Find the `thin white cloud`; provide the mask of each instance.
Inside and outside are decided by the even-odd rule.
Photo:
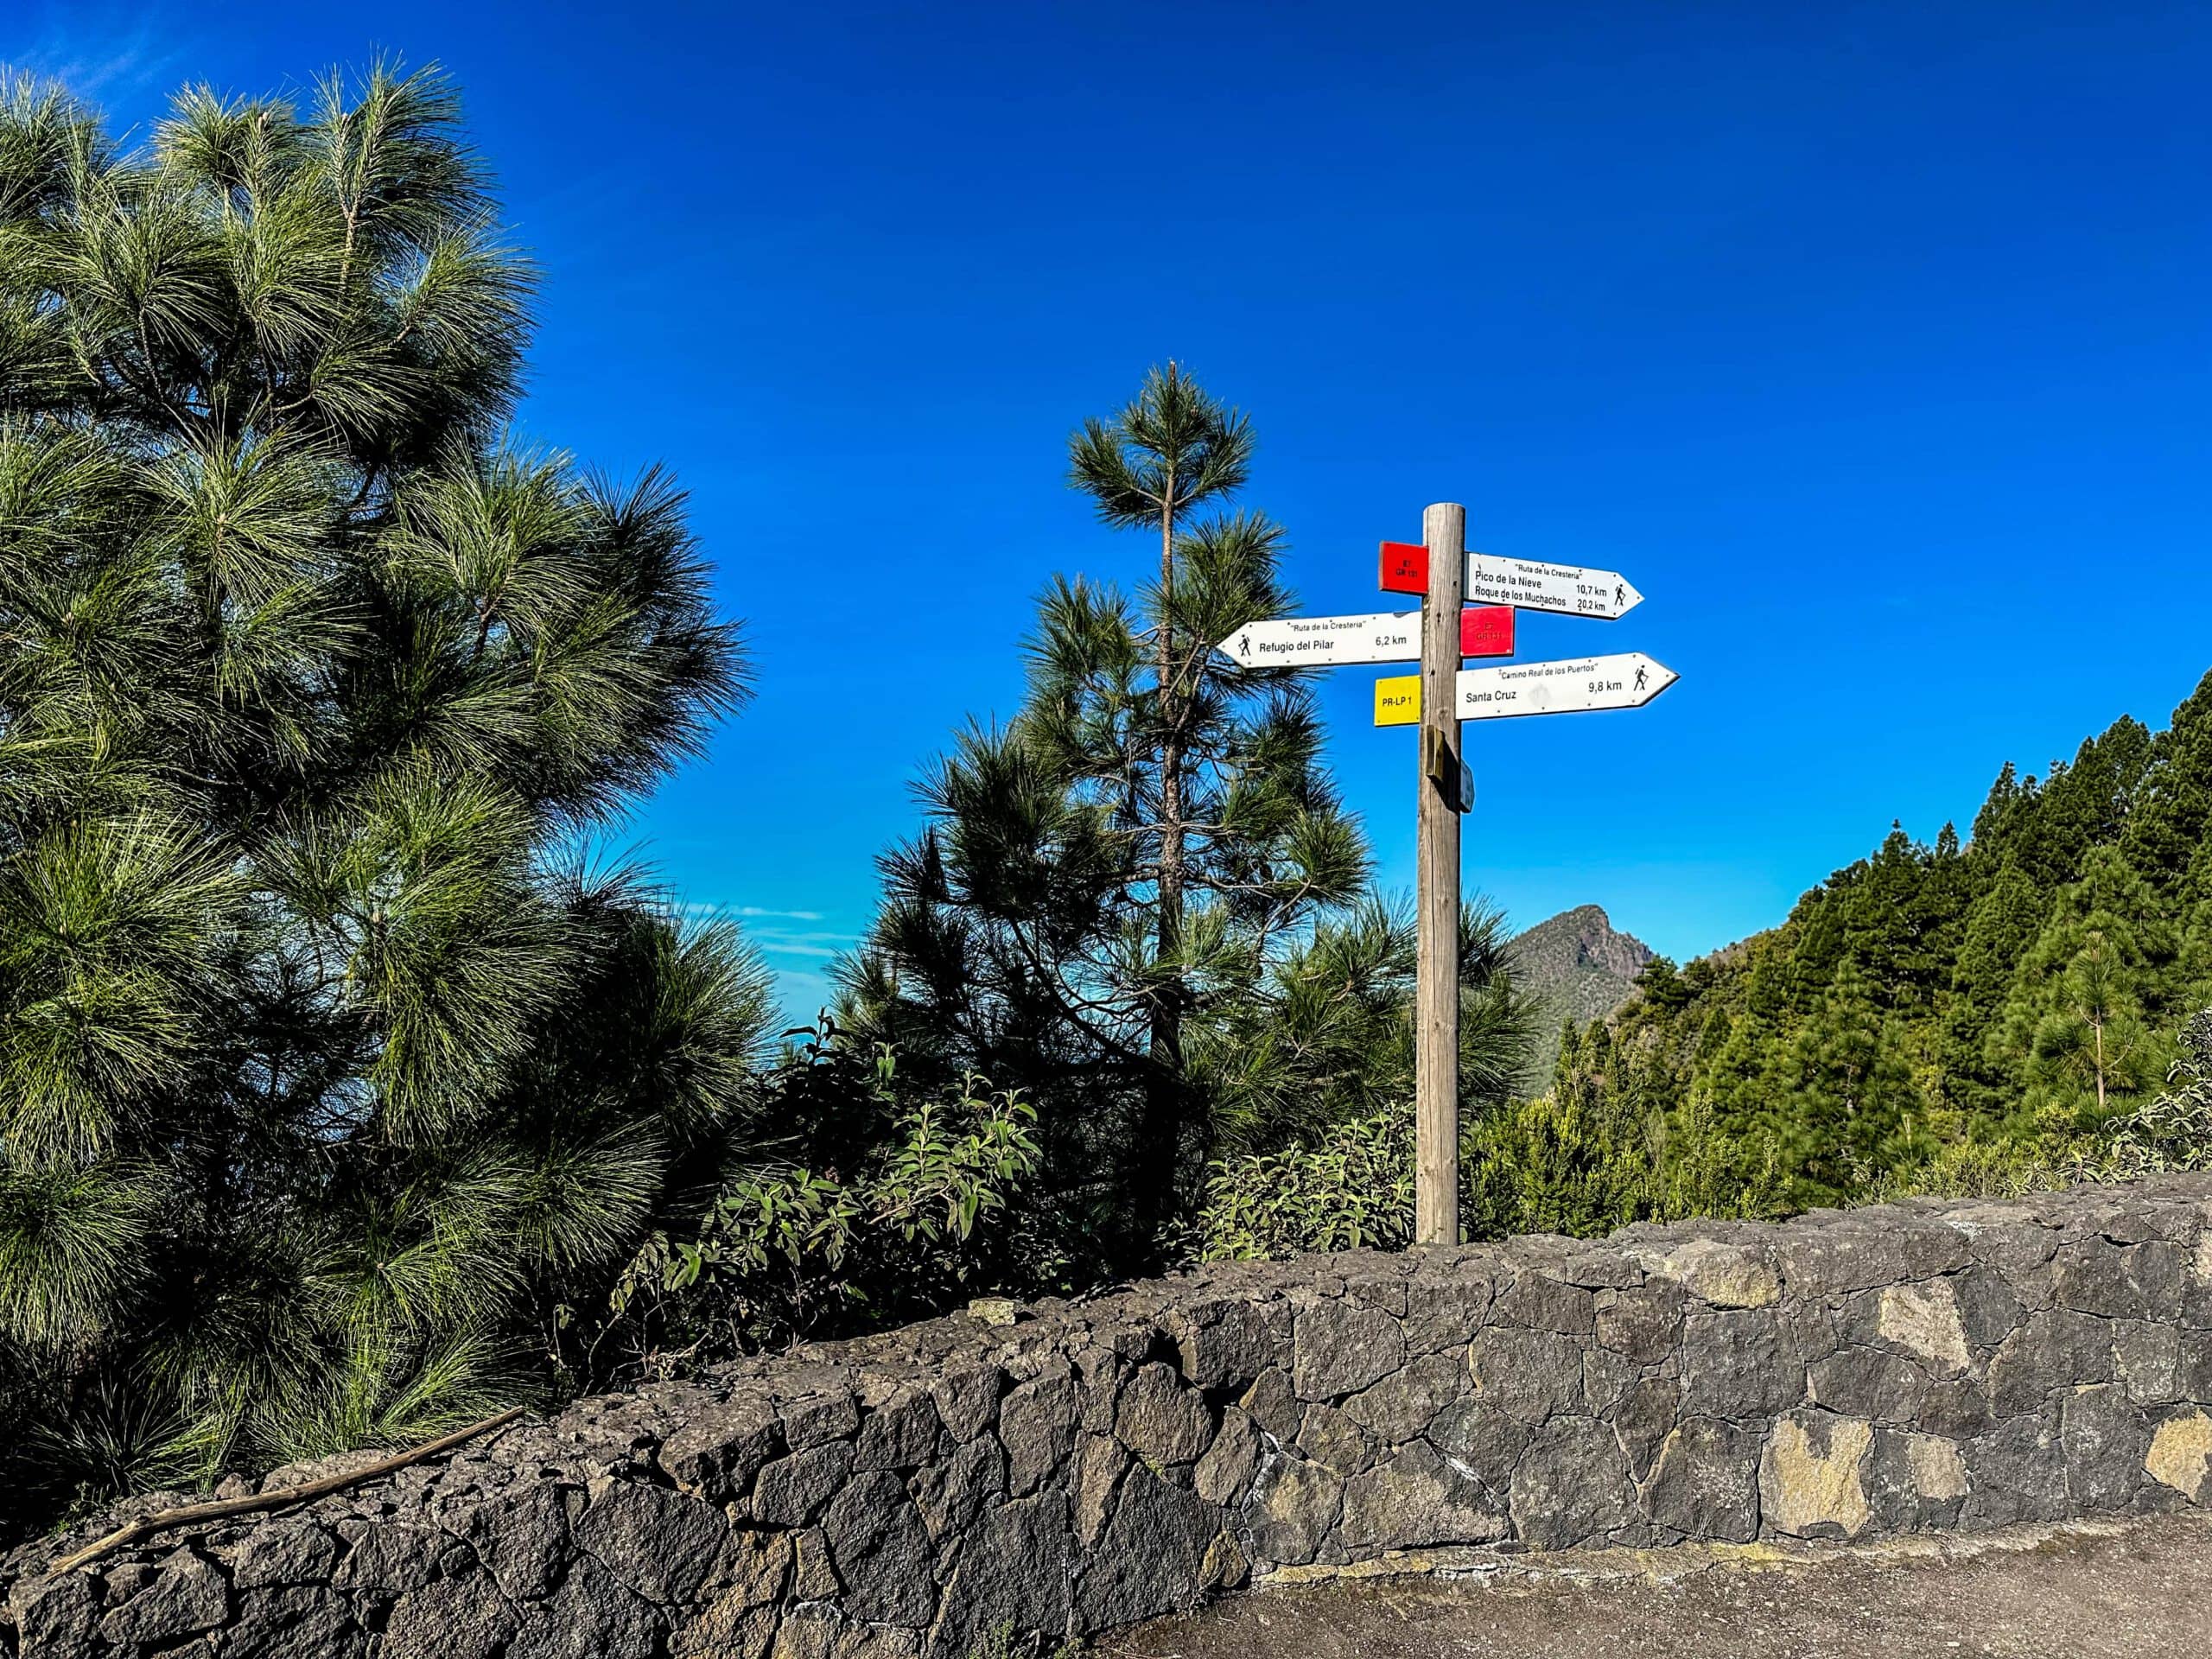
[[[818,922],[826,919],[824,912],[693,901],[680,904],[675,907],[689,921],[733,919],[743,922],[745,940],[764,955],[830,961],[842,956],[860,941],[858,935],[840,930],[785,925],[782,924]]]
[[[37,14],[38,24],[27,46],[8,50],[4,60],[11,69],[59,81],[79,98],[92,103],[120,103],[178,78],[184,47],[157,7],[73,3],[45,5]]]
[[[826,913],[810,910],[791,910],[702,901],[688,901],[678,905],[677,909],[686,916],[697,918],[730,918],[750,920],[785,920],[805,922],[819,922],[827,919]]]

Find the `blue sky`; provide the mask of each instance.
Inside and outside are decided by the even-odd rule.
[[[1642,648],[1683,676],[1648,710],[1469,728],[1481,800],[1466,835],[1466,877],[1526,924],[1581,901],[1680,957],[1777,922],[1799,892],[1873,846],[1895,817],[1919,836],[1971,816],[2001,761],[2037,770],[2124,713],[2158,724],[2212,662],[2205,613],[2212,133],[2202,118],[2212,16],[2203,6],[1394,4],[433,5],[105,4],[16,0],[0,21],[0,60],[66,74],[122,124],[144,123],[178,80],[262,92],[382,50],[448,67],[548,284],[525,429],[616,472],[664,459],[687,483],[727,607],[747,620],[762,684],[753,705],[640,812],[632,834],[684,901],[743,913],[802,1010],[872,909],[874,854],[917,823],[910,780],[959,723],[1012,711],[1031,596],[1055,569],[1137,581],[1145,546],[1099,529],[1061,480],[1065,434],[1173,355],[1254,416],[1262,443],[1248,498],[1289,526],[1288,575],[1310,613],[1374,610],[1374,543],[1416,537],[1424,502],[1460,499],[1485,550],[1624,570],[1649,598],[1618,624],[1525,617],[1523,658]],[[1340,670],[1321,687],[1341,786],[1368,820],[1386,884],[1411,882],[1414,737],[1370,728],[1371,671]]]

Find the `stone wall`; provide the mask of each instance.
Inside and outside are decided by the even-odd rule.
[[[0,1569],[17,1655],[244,1659],[266,1655],[509,1659],[969,1655],[1002,1624],[1058,1639],[1189,1607],[1217,1592],[1354,1571],[1451,1569],[1516,1551],[1782,1536],[1840,1539],[2212,1503],[2212,1177],[2002,1203],[1921,1203],[1766,1224],[1629,1230],[1602,1243],[1548,1237],[1390,1257],[1362,1254],[1213,1269],[1084,1303],[1033,1307],[1008,1326],[959,1317],[580,1404],[425,1465],[293,1510],[167,1536],[60,1577],[42,1570],[96,1528],[20,1551]]]

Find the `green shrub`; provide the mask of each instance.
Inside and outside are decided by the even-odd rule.
[[[1298,1253],[1365,1248],[1399,1249],[1410,1243],[1415,1215],[1412,1109],[1403,1106],[1338,1125],[1313,1142],[1216,1161],[1211,1168],[1197,1229],[1195,1255],[1205,1261],[1286,1257]]]
[[[1023,1245],[1010,1201],[1039,1164],[1033,1109],[1010,1092],[991,1092],[976,1077],[944,1100],[900,1104],[893,1052],[879,1045],[873,1058],[872,1107],[857,1114],[886,1131],[849,1148],[842,1167],[811,1165],[782,1154],[748,1164],[726,1180],[693,1231],[656,1230],[632,1259],[611,1294],[609,1332],[652,1370],[696,1359],[940,1312],[982,1281],[1006,1278],[1004,1254]],[[788,1094],[810,1093],[817,1067],[851,1077],[834,1029],[826,1020],[806,1049],[786,1064],[782,1081]]]
[[[2196,1014],[2182,1033],[2182,1057],[2170,1068],[2166,1089],[2150,1103],[2113,1122],[2106,1149],[2096,1167],[2101,1179],[2124,1179],[2154,1173],[2212,1169],[2212,1008]]]

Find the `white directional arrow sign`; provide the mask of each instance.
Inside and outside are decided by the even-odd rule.
[[[1420,660],[1421,653],[1421,611],[1341,616],[1278,619],[1253,622],[1219,643],[1218,649],[1244,666],[1301,666],[1376,664]]]
[[[1652,700],[1679,677],[1675,673],[1642,652],[1457,671],[1455,716],[1461,721],[1638,707]],[[1379,727],[1417,724],[1421,719],[1421,676],[1409,674],[1376,682],[1374,721]]]
[[[1457,676],[1455,715],[1461,721],[1640,707],[1651,701],[1679,677],[1675,672],[1640,652],[1574,659],[1459,671]]]
[[[1530,562],[1470,551],[1466,556],[1464,599],[1466,603],[1496,604],[1610,620],[1617,619],[1642,601],[1643,595],[1618,572]]]

